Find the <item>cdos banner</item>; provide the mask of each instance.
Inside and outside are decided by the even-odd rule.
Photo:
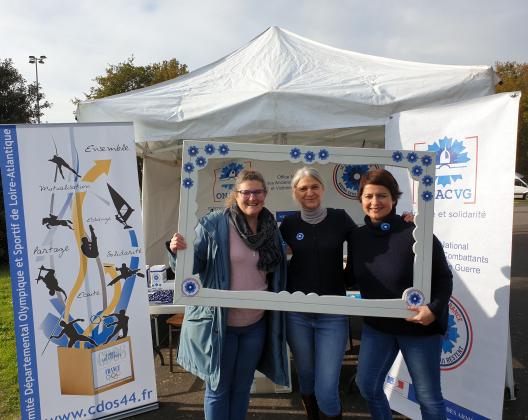
[[[157,407],[157,401],[144,266],[142,228],[133,129],[131,124],[52,124],[48,125],[0,125],[1,165],[12,286],[19,378],[21,414],[23,419],[78,418],[97,418],[132,411],[143,411]]]

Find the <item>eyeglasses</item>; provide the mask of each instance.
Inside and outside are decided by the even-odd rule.
[[[241,194],[244,198],[248,198],[252,195],[256,197],[260,197],[264,195],[266,192],[266,190],[262,189],[257,189],[255,190],[238,190],[237,193]]]
[[[315,185],[309,186],[305,186],[298,188],[296,188],[298,192],[304,193],[308,192],[310,190],[316,192],[320,190],[321,188],[321,186],[316,184]]]

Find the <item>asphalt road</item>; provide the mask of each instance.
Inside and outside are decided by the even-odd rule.
[[[516,201],[515,204],[511,280],[510,321],[514,375],[516,386],[516,400],[505,399],[503,411],[503,419],[528,419],[528,398],[526,394],[528,387],[528,338],[524,326],[528,317],[528,202]],[[168,366],[161,366],[158,356],[155,361],[158,395],[160,406],[158,410],[138,415],[136,419],[148,420],[174,418],[181,419],[203,419],[203,382],[180,368],[176,365],[174,373],[170,373]],[[300,420],[305,418],[294,373],[293,374],[293,394],[267,394],[253,395],[251,399],[248,419],[263,420]],[[344,418],[370,419],[366,405],[356,389],[350,384],[356,362],[357,344],[356,340],[351,354],[347,354],[343,365],[341,385]],[[405,419],[406,417],[396,414],[395,419]],[[168,360],[168,352],[164,348],[165,360]]]

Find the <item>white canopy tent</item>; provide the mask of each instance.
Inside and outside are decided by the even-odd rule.
[[[283,144],[315,144],[380,147],[384,146],[384,126],[391,114],[406,110],[461,101],[494,93],[494,86],[499,80],[490,66],[458,66],[417,63],[361,54],[324,45],[277,27],[271,27],[242,48],[210,64],[178,78],[145,88],[101,99],[81,102],[77,110],[78,122],[134,122],[138,154],[144,157],[143,192],[143,213],[147,264],[165,262],[164,242],[177,227],[179,192],[179,150],[183,139],[207,139],[244,142],[273,142]]]

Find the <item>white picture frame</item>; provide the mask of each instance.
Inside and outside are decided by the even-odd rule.
[[[430,301],[431,258],[432,254],[434,209],[435,155],[427,152],[415,151],[316,146],[234,143],[227,142],[223,143],[196,141],[184,141],[182,151],[182,168],[178,230],[186,239],[188,246],[186,250],[178,251],[173,305],[189,305],[227,307],[320,313],[328,313],[365,316],[408,317],[411,312],[406,308],[410,304],[424,304]],[[281,161],[309,165],[314,163],[325,164],[333,163],[337,164],[382,165],[407,169],[411,178],[417,183],[416,194],[417,210],[414,221],[416,226],[413,232],[415,240],[414,249],[413,287],[407,290],[401,299],[358,299],[351,296],[320,296],[312,293],[307,295],[301,292],[236,291],[220,290],[203,287],[198,275],[192,273],[193,267],[195,230],[198,220],[197,192],[198,188],[198,172],[215,159],[227,158],[271,161]],[[166,305],[169,312],[172,305]]]

